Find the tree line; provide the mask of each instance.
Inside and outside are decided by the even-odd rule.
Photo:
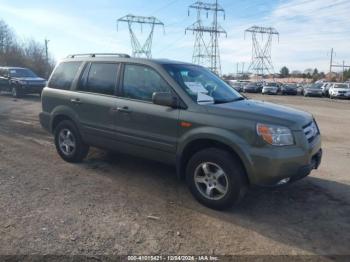
[[[316,68],[314,69],[307,69],[303,72],[299,71],[294,71],[290,72],[290,70],[285,66],[281,68],[280,73],[280,77],[283,78],[291,77],[300,78],[311,79],[314,81],[315,81],[326,78],[326,74],[323,72],[318,72],[320,71]]]
[[[49,53],[47,55],[46,51],[45,44],[37,41],[33,39],[25,40],[20,40],[16,35],[14,31],[2,20],[0,20],[0,66],[26,67],[30,69],[40,76],[46,78],[48,78],[54,67],[55,63],[54,59],[52,59]]]

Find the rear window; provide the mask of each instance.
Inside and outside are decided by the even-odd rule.
[[[82,63],[83,62],[64,62],[60,64],[59,64],[57,68],[55,70],[52,76],[48,86],[55,89],[69,90]]]

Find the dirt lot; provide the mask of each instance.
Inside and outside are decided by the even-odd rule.
[[[350,254],[350,181],[348,165],[350,161],[350,101],[331,101],[326,99],[295,97],[265,97],[258,95],[253,97],[291,106],[312,112],[316,116],[323,134],[325,156],[321,168],[306,179],[286,188],[252,190],[240,206],[233,210],[225,212],[215,212],[204,207],[193,200],[183,181],[177,181],[174,168],[135,158],[93,150],[84,164],[74,165],[63,162],[56,153],[50,136],[41,129],[37,116],[41,107],[39,98],[34,96],[15,101],[10,96],[2,94],[0,100],[0,253],[5,255],[24,254],[72,254],[95,255],[128,254],[207,254],[225,255],[300,254],[317,254],[321,255]],[[149,219],[148,216],[157,216],[159,220]]]

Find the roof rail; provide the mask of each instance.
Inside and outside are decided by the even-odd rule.
[[[89,53],[85,54],[73,54],[66,57],[68,58],[85,57],[89,57],[94,58],[98,56],[116,56],[122,58],[131,58],[130,55],[126,54],[118,53]]]

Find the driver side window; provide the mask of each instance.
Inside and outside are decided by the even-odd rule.
[[[154,70],[148,67],[139,65],[125,65],[123,85],[123,97],[127,98],[144,101],[151,102],[152,100],[153,93],[158,92],[164,92],[171,93],[171,88],[159,74]]]

